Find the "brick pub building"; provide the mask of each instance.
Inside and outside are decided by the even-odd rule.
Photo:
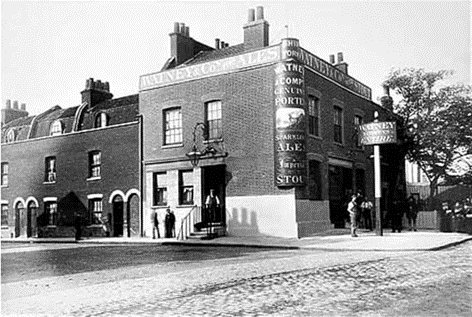
[[[138,94],[114,99],[109,90],[109,84],[87,79],[85,88],[82,92],[82,103],[78,106],[64,109],[56,106],[36,116],[29,116],[23,104],[19,110],[16,101],[12,108],[9,100],[2,111],[2,149],[1,168],[2,172],[1,223],[2,237],[74,237],[74,215],[81,214],[84,226],[83,236],[137,236],[141,233],[139,181],[139,145]]]
[[[394,116],[388,108],[371,101],[371,89],[348,75],[348,66],[343,60],[342,53],[338,53],[336,62],[333,54],[328,62],[316,56],[300,46],[298,38],[282,39],[279,44],[269,46],[269,24],[264,18],[263,7],[249,10],[248,22],[243,26],[244,42],[233,47],[217,39],[213,48],[190,38],[189,26],[176,22],[171,37],[171,56],[161,71],[140,76],[140,112],[143,116],[143,203],[144,235],[151,236],[150,212],[155,209],[162,220],[167,206],[176,211],[178,233],[181,219],[188,219],[191,232],[195,222],[221,224],[229,236],[252,236],[265,235],[287,237],[304,237],[334,227],[343,227],[347,214],[345,206],[351,193],[360,191],[373,201],[373,174],[372,147],[363,147],[358,143],[356,126],[373,120],[373,111],[379,111],[381,122]],[[404,196],[403,158],[395,157],[393,146],[383,146],[382,166],[383,210],[387,210],[396,195]],[[212,216],[209,221],[202,207],[210,189],[214,189],[221,202],[222,212]]]

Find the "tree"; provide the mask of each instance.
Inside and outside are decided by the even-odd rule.
[[[461,175],[451,175],[450,171],[454,161],[472,153],[472,86],[460,84],[438,87],[442,80],[449,76],[453,72],[442,70],[435,72],[428,72],[423,69],[408,68],[400,70],[392,70],[383,85],[392,88],[401,99],[393,107],[395,113],[401,116],[404,122],[404,133],[407,159],[417,164],[426,174],[430,182],[430,198],[436,196],[438,185],[444,185],[462,183],[470,183],[472,172]]]

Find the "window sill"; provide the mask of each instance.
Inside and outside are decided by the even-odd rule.
[[[45,182],[42,183],[46,185],[56,184],[56,181],[52,182],[45,181]]]
[[[101,180],[101,176],[97,176],[99,177],[93,177],[87,178],[87,181],[94,181]]]
[[[101,228],[104,226],[101,224],[94,224],[86,226],[86,228]]]
[[[45,227],[50,228],[57,228],[57,225],[48,225]]]
[[[308,134],[309,137],[315,139],[321,140],[324,139],[320,136],[319,136],[312,134]]]
[[[162,145],[161,148],[164,149],[172,148],[183,147],[183,143],[178,143],[176,144]]]
[[[169,205],[155,205],[151,206],[151,209],[162,209],[169,208]]]
[[[7,225],[2,225],[1,228],[2,230],[9,229],[11,228]]]
[[[206,145],[207,144],[216,143],[220,143],[224,141],[224,139],[222,138],[214,138],[216,139],[203,140],[202,143]]]
[[[177,208],[188,208],[196,206],[192,203],[190,204],[182,204],[175,207]]]
[[[8,188],[8,185],[1,185],[0,189],[1,188]]]

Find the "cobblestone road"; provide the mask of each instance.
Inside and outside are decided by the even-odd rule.
[[[67,316],[295,316],[472,316],[472,241],[443,251],[391,253],[377,252],[334,252],[276,251],[253,253],[239,258],[161,263],[130,268],[120,268],[97,272],[88,272],[58,277],[2,284],[2,315]]]

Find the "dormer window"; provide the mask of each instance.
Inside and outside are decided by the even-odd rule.
[[[102,113],[97,114],[95,120],[95,128],[99,128],[106,127],[108,123],[107,116],[105,112],[100,112]]]
[[[15,140],[16,135],[16,131],[14,129],[10,129],[7,131],[6,138],[6,142],[9,143],[14,142]]]
[[[57,120],[53,122],[50,129],[50,135],[53,136],[59,135],[63,134],[63,125],[61,121],[59,120]]]

